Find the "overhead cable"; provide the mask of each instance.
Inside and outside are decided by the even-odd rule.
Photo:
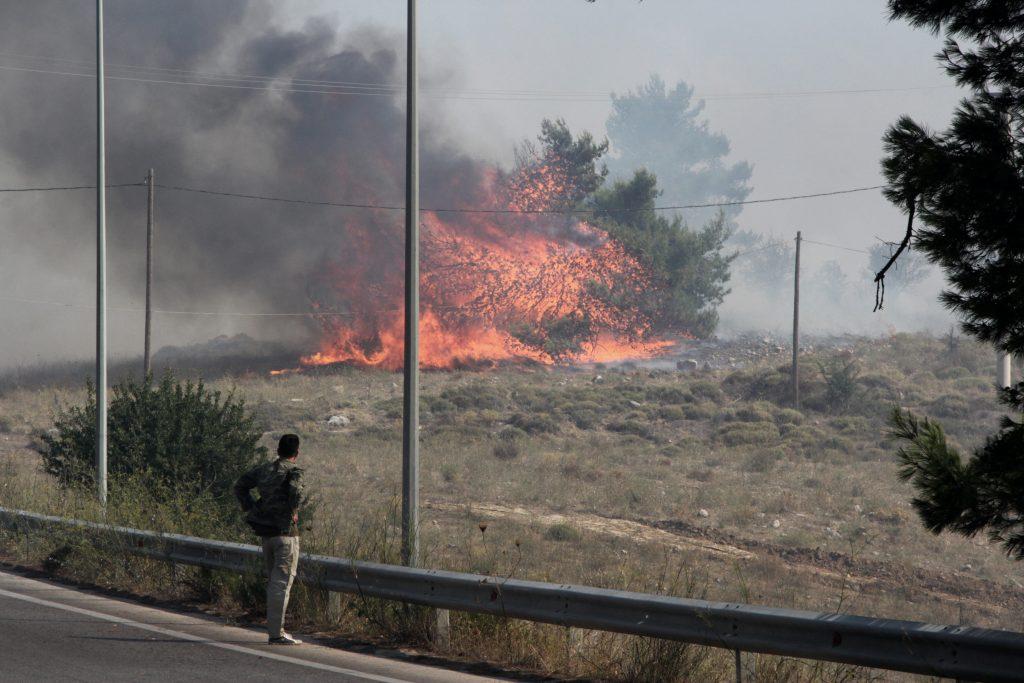
[[[823,192],[758,199],[647,207],[604,209],[511,209],[466,207],[462,208],[449,207],[423,208],[422,211],[437,213],[500,214],[560,214],[581,215],[633,213],[648,211],[670,211],[709,208],[717,208],[788,201],[850,194],[881,189],[883,185],[876,185]],[[222,191],[203,188],[156,183],[155,187],[172,191],[265,201],[306,205],[375,210],[404,211],[404,205],[375,204],[339,202]],[[52,186],[9,188],[0,188],[0,193],[19,193],[95,189],[95,185],[80,185],[76,186]],[[146,183],[131,183],[107,184],[107,188],[144,187]]]
[[[708,208],[715,208],[744,205],[769,203],[848,194],[881,189],[883,185],[877,185],[816,193],[758,199],[648,207],[613,209],[529,209],[465,208],[443,207],[431,208],[423,207],[422,211],[436,213],[505,214],[576,214],[590,215],[602,213],[612,214],[651,211],[669,211]],[[277,202],[374,210],[404,210],[404,205],[349,203],[279,197],[275,196],[237,193],[182,186],[155,184],[159,188],[176,191]]]
[[[404,93],[404,85],[400,84],[300,79],[267,76],[217,75],[156,67],[123,66],[130,71],[142,71],[137,75],[120,75],[107,73],[106,80],[186,86],[326,95],[375,96],[393,97]],[[422,88],[425,97],[472,101],[554,101],[607,103],[612,94],[593,91],[496,90],[476,89],[433,88]],[[790,91],[760,91],[750,92],[697,94],[694,99],[710,101],[786,99],[819,96],[879,94],[950,89],[957,87],[952,84],[882,88],[834,89]],[[59,70],[22,66],[0,65],[0,70],[78,77],[95,78],[95,74],[84,66]],[[156,71],[155,77],[144,78],[146,70]]]

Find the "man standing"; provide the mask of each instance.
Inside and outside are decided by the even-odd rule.
[[[246,514],[246,521],[261,538],[268,579],[267,592],[267,627],[270,644],[299,645],[302,641],[292,637],[282,629],[291,587],[296,573],[299,554],[299,538],[298,509],[303,499],[302,470],[295,463],[299,453],[299,437],[294,434],[285,434],[280,438],[277,459],[257,466],[238,479],[234,487],[234,493]],[[255,500],[250,492],[254,488],[258,489],[259,497]]]

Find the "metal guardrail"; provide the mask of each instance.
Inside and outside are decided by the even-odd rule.
[[[965,626],[953,626],[699,600],[381,564],[302,554],[297,580],[326,590],[468,612],[483,613],[573,627],[674,640],[733,650],[780,655],[966,680],[995,681],[1024,681],[1024,634]],[[238,572],[262,572],[261,550],[256,546],[140,530],[0,508],[0,526],[26,532],[43,528],[79,529],[95,534],[98,543],[105,537],[119,542],[124,550],[154,559]]]

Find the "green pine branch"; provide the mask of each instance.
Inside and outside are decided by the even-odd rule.
[[[941,425],[927,418],[919,418],[906,409],[894,408],[890,417],[890,437],[902,442],[897,451],[900,478],[911,483],[916,494],[912,502],[925,527],[934,533],[950,531],[970,538],[985,530],[992,541],[1002,544],[1007,554],[1017,559],[1024,559],[1024,457],[1024,422],[1008,417],[1003,418],[1000,430],[966,460],[948,441]],[[1021,412],[1023,384],[1003,392],[1001,399],[1010,408]]]

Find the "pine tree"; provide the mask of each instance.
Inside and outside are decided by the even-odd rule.
[[[949,75],[973,93],[958,106],[948,131],[934,132],[904,116],[885,135],[886,156],[882,164],[888,183],[885,196],[908,213],[907,229],[899,248],[875,276],[879,286],[876,307],[883,303],[885,274],[911,244],[944,270],[950,286],[941,296],[944,303],[962,318],[963,330],[1010,353],[1024,353],[1024,2],[1017,0],[889,0],[890,16],[947,36],[938,58]],[[914,504],[926,527],[936,533],[947,530],[971,537],[984,530],[1018,560],[1024,558],[1024,422],[1004,417],[1000,430],[966,460],[947,443],[940,425],[896,408],[891,419],[892,435],[905,443],[898,451],[902,475],[917,490]],[[1019,417],[1024,411],[1024,383],[1001,393],[1001,401]],[[915,230],[915,217],[922,225]]]
[[[704,101],[694,97],[694,88],[682,81],[669,88],[659,76],[653,74],[648,82],[624,94],[612,96],[612,111],[606,123],[613,154],[608,161],[613,178],[628,182],[636,170],[645,169],[655,175],[668,201],[673,204],[688,204],[744,201],[751,191],[750,181],[754,167],[744,161],[728,164],[726,159],[730,153],[730,141],[723,133],[712,130],[704,114]],[[723,211],[728,225],[732,230],[742,206],[734,205],[721,208],[713,207],[687,212],[687,220],[694,225],[701,225],[713,220]]]

